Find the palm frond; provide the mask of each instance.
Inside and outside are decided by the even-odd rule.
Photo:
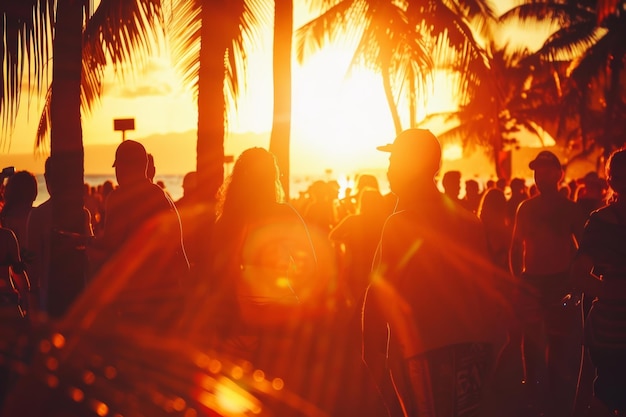
[[[512,8],[501,15],[499,19],[502,23],[518,22],[528,25],[533,25],[549,23],[555,23],[562,27],[568,26],[577,23],[591,20],[595,21],[595,7],[583,1],[572,2],[568,1],[564,2],[556,2],[553,0],[535,0]]]
[[[262,0],[243,0],[219,2],[209,2],[198,0],[171,0],[171,7],[166,15],[166,24],[171,55],[175,69],[181,74],[184,86],[190,88],[197,94],[199,72],[200,68],[200,50],[202,35],[202,7],[210,7],[210,13],[220,14],[216,21],[222,21],[223,25],[211,29],[211,39],[204,41],[222,44],[224,52],[224,64],[228,99],[236,106],[236,100],[242,87],[245,87],[245,78],[240,75],[241,71],[245,73],[247,62],[247,51],[252,47],[262,38],[263,28],[273,20],[272,4]]]
[[[594,21],[588,21],[576,23],[558,30],[548,38],[542,46],[536,53],[541,57],[549,61],[565,61],[570,60],[585,53],[585,51],[597,43],[606,34],[606,30],[597,27]]]
[[[142,67],[150,56],[161,47],[164,34],[164,21],[160,0],[102,0],[95,12],[88,20],[83,33],[83,58],[93,65],[102,65],[102,58],[110,62],[118,74],[123,78],[130,72]]]
[[[325,11],[317,17],[297,29],[295,35],[295,43],[296,57],[299,62],[302,62],[326,44],[333,41],[337,35],[348,28],[349,24],[366,20],[365,14],[366,10],[364,2],[357,0],[342,0]]]
[[[0,84],[0,119],[2,124],[1,141],[3,145],[12,134],[20,105],[24,74],[27,76],[28,88],[34,84],[36,91],[41,91],[46,84],[49,69],[48,64],[51,55],[50,42],[53,31],[54,13],[53,2],[42,0],[24,0],[19,2],[12,0],[2,0],[0,4],[0,28],[2,35],[0,43],[0,56],[2,60],[0,67],[0,76],[2,80]]]
[[[166,24],[171,57],[176,69],[180,74],[185,85],[192,86],[196,83],[199,69],[199,57],[201,33],[201,2],[198,0],[173,0],[171,3],[171,9],[166,16]]]
[[[35,152],[38,150],[45,154],[44,149],[47,149],[49,144],[48,140],[51,127],[51,109],[52,87],[52,83],[49,87],[45,97],[43,108],[40,117],[36,134],[35,147]]]
[[[273,20],[273,9],[267,1],[259,0],[247,0],[242,2],[243,7],[241,13],[237,13],[239,16],[239,30],[232,34],[232,43],[229,49],[226,78],[226,84],[228,88],[228,95],[230,103],[236,110],[237,106],[237,99],[242,91],[246,86],[246,78],[242,75],[247,73],[247,51],[253,48],[258,42],[262,35],[264,27]]]

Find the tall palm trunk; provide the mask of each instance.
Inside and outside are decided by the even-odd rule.
[[[273,56],[274,107],[272,131],[270,139],[269,149],[276,157],[282,174],[281,181],[287,197],[290,195],[290,142],[291,120],[291,98],[292,90],[291,70],[293,23],[293,0],[275,0]]]
[[[57,191],[52,199],[53,219],[53,228],[83,234],[84,230],[83,200],[84,162],[80,108],[83,12],[82,1],[76,0],[58,0],[53,49],[53,78],[51,102],[51,156],[62,174],[51,178]],[[85,255],[84,251],[68,243],[57,233],[52,233],[49,293],[49,311],[51,316],[57,317],[63,314],[84,287]]]
[[[225,98],[224,89],[225,69],[224,65],[227,46],[224,40],[227,29],[225,20],[228,13],[228,2],[223,0],[214,1],[206,0],[202,2],[202,20],[199,75],[198,84],[197,174],[200,186],[199,196],[203,204],[213,205],[216,200],[216,194],[223,181],[224,173]]]
[[[388,66],[384,65],[381,69],[381,73],[383,82],[383,86],[385,95],[390,111],[394,125],[395,130],[396,134],[400,134],[403,130],[397,106],[395,102],[391,85],[391,75]]]
[[[416,79],[416,74],[415,76],[411,70],[410,76],[408,81],[409,83],[409,116],[410,120],[409,123],[409,127],[412,128],[416,127],[417,123],[417,102]]]

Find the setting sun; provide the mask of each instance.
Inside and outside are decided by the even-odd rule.
[[[360,172],[374,170],[385,171],[388,156],[376,151],[376,147],[392,141],[395,134],[390,111],[383,91],[381,75],[357,66],[348,72],[355,46],[345,42],[335,42],[309,57],[303,63],[293,62],[291,145],[291,169],[294,175],[319,176],[329,171],[334,176],[351,177]],[[153,136],[192,131],[197,128],[197,106],[194,95],[182,86],[180,78],[174,71],[166,48],[160,56],[151,57],[139,75],[120,82],[111,71],[107,71],[101,104],[95,107],[94,112],[83,117],[83,138],[88,156],[93,160],[89,146],[99,144],[114,144],[120,141],[122,133],[113,131],[113,118],[135,118],[135,130],[126,133],[126,138],[139,139]],[[248,70],[246,74],[246,87],[239,98],[236,110],[231,111],[224,153],[236,157],[246,148],[252,146],[268,147],[272,120],[272,75],[271,42],[266,39],[258,42],[248,53]],[[23,106],[11,148],[12,152],[32,153],[37,118],[41,102],[34,101],[30,108]],[[451,88],[447,79],[436,74],[427,107],[418,109],[418,117],[452,106]],[[191,169],[195,163],[195,155],[191,152],[179,160],[178,168],[173,168],[174,161],[157,148],[152,151],[167,169],[167,173],[183,173]],[[298,6],[295,10],[297,24],[304,23],[311,15]],[[110,166],[110,155],[102,153],[102,167]],[[252,141],[237,139],[251,133],[257,134]],[[404,125],[408,125],[408,116],[402,115]],[[85,166],[86,173],[93,172],[91,166]],[[448,151],[445,158],[456,157]],[[272,38],[268,27],[267,37]]]

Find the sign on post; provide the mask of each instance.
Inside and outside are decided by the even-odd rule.
[[[123,142],[126,138],[125,132],[128,130],[134,130],[135,128],[135,119],[133,118],[124,118],[122,119],[114,119],[114,131],[122,131],[122,140]]]

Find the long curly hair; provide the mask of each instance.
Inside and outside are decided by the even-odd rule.
[[[285,195],[280,180],[280,172],[275,157],[271,152],[259,147],[254,147],[246,150],[240,155],[235,164],[231,175],[227,177],[220,189],[217,207],[217,214],[218,218],[225,215],[233,215],[237,217],[248,217],[257,213],[270,204],[277,202],[281,203],[285,201]]]

